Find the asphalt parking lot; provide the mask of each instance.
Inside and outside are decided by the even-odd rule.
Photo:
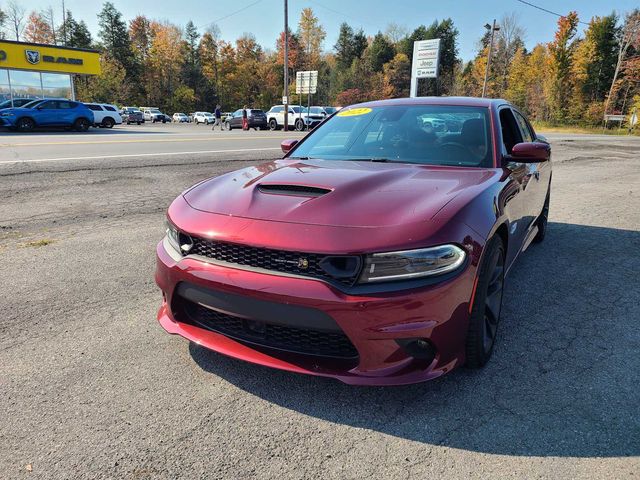
[[[175,196],[200,179],[278,156],[280,140],[293,135],[280,132],[215,132],[191,125],[150,125],[91,131],[86,134],[47,132],[25,135],[0,133],[0,308],[4,314],[0,326],[0,478],[93,479],[260,478],[296,479],[427,478],[636,478],[640,469],[640,182],[640,138],[550,134],[555,158],[549,231],[545,242],[526,251],[508,278],[499,340],[493,359],[482,372],[461,369],[430,383],[397,388],[355,388],[334,381],[275,371],[223,357],[165,333],[154,320],[161,296],[153,280],[155,245],[162,236],[164,211]]]

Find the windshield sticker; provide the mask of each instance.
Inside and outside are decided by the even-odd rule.
[[[356,108],[354,109],[344,110],[337,113],[337,116],[341,117],[354,116],[358,116],[367,114],[371,112],[373,110],[370,108]]]

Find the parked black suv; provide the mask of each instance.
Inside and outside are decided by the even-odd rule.
[[[260,109],[247,109],[247,119],[249,128],[260,129],[260,130],[267,129],[267,117],[264,111]],[[243,109],[238,109],[225,119],[225,125],[228,131],[235,128],[242,128]]]

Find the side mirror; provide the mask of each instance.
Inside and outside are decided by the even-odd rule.
[[[511,154],[508,158],[513,161],[524,163],[536,163],[548,161],[550,156],[550,144],[539,142],[524,142],[516,144],[513,148]]]
[[[282,152],[286,154],[287,153],[299,142],[299,140],[293,139],[288,139],[290,140],[285,140],[281,142],[281,148]]]

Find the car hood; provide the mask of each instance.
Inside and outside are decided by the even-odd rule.
[[[432,219],[446,204],[464,192],[468,194],[477,189],[481,190],[500,176],[494,169],[430,166],[371,162],[318,160],[298,161],[284,159],[236,171],[200,183],[183,194],[188,204],[198,210],[237,217],[303,224],[358,227],[378,227],[404,224]]]

